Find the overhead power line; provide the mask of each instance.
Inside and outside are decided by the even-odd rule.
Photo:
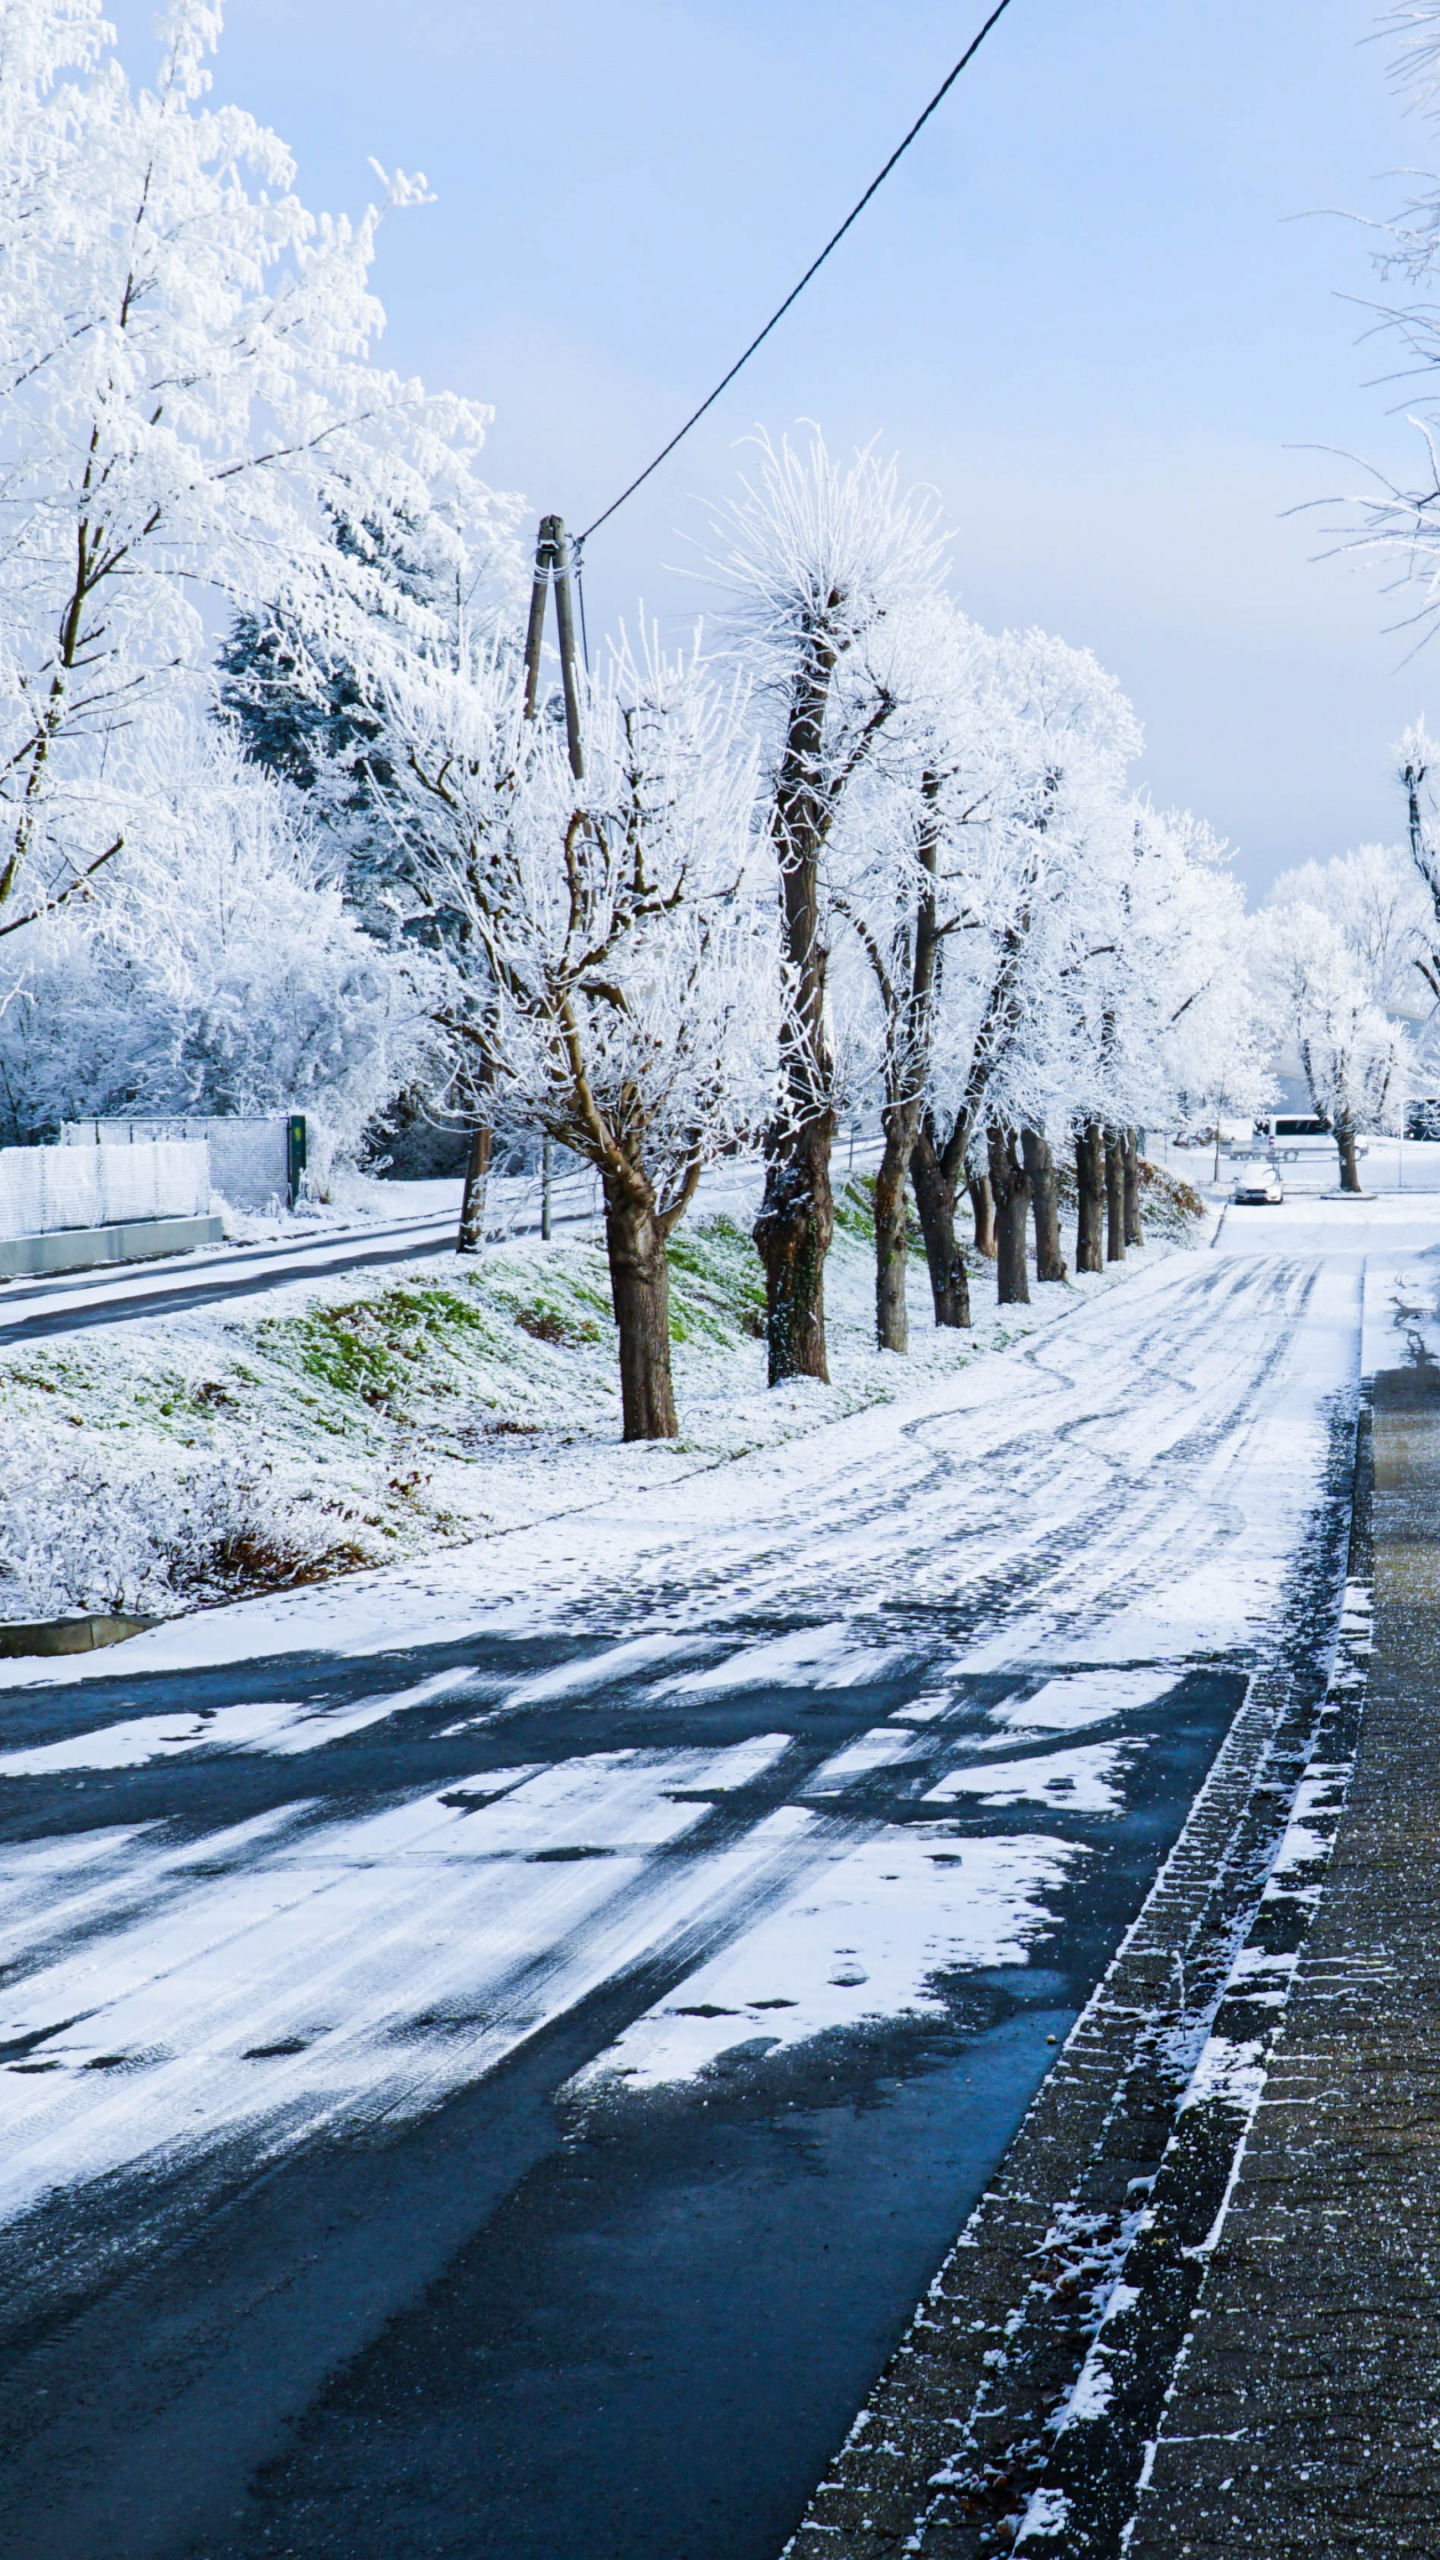
[[[791,308],[857,220],[960,77],[1010,4],[1010,0],[999,0],[977,34],[866,190],[776,311],[713,390],[662,449],[599,517],[577,538],[576,551],[653,475],[721,396]]]

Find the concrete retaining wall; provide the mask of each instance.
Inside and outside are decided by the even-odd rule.
[[[113,1263],[146,1261],[222,1244],[224,1223],[217,1215],[186,1218],[154,1219],[82,1229],[68,1229],[0,1241],[0,1279],[39,1274],[59,1274]]]

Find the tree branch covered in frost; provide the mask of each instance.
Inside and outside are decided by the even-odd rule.
[[[378,217],[373,208],[358,225],[310,215],[293,194],[290,158],[277,139],[240,111],[204,103],[221,12],[199,0],[177,0],[162,23],[163,55],[154,90],[130,90],[94,0],[10,0],[0,55],[0,794],[0,932],[13,932],[98,873],[124,841],[107,775],[107,750],[159,693],[201,673],[210,655],[205,598],[276,611],[337,641],[384,596],[423,641],[430,628],[422,606],[394,602],[382,546],[361,536],[342,551],[331,537],[339,513],[362,527],[407,512],[447,528],[456,576],[467,572],[476,524],[506,539],[507,513],[479,484],[474,467],[488,413],[460,399],[431,399],[365,360],[382,315],[367,288]]]
[[[1274,1006],[1296,1048],[1316,1113],[1336,1133],[1345,1188],[1359,1188],[1353,1141],[1368,1131],[1395,1126],[1405,1098],[1409,1048],[1404,1035],[1375,1001],[1362,968],[1338,925],[1319,909],[1294,899],[1263,912],[1254,925],[1258,965]]]
[[[759,437],[760,474],[715,527],[722,549],[714,563],[728,596],[731,643],[752,676],[766,720],[767,806],[764,825],[777,870],[788,1000],[781,1049],[782,1101],[766,1134],[766,1191],[753,1232],[766,1268],[769,1373],[772,1386],[799,1375],[828,1378],[822,1273],[833,1231],[830,1157],[839,1093],[827,981],[833,925],[827,898],[827,853],[839,813],[889,751],[917,662],[903,635],[937,592],[944,550],[933,498],[900,492],[896,467],[864,448],[847,467],[833,460],[817,429],[806,452]]]
[[[422,951],[384,952],[346,909],[339,884],[295,797],[244,759],[226,729],[197,725],[177,710],[130,742],[114,787],[130,814],[131,838],[124,874],[0,949],[0,1143],[22,1143],[53,1133],[63,1119],[110,1115],[269,1114],[303,1108],[313,1121],[316,1177],[323,1187],[334,1150],[354,1156],[368,1122],[438,1054],[431,1020],[435,966]]]
[[[1415,172],[1412,194],[1390,221],[1370,226],[1381,236],[1374,260],[1383,280],[1397,279],[1408,288],[1406,298],[1377,305],[1378,325],[1397,336],[1409,362],[1405,372],[1421,380],[1420,404],[1410,419],[1422,439],[1424,477],[1406,487],[1372,466],[1369,485],[1350,501],[1363,527],[1352,547],[1374,550],[1396,563],[1398,585],[1412,584],[1419,590],[1418,622],[1429,623],[1440,606],[1440,444],[1437,440],[1437,413],[1429,387],[1440,361],[1440,302],[1435,289],[1440,256],[1440,180]],[[1391,64],[1392,85],[1410,111],[1434,124],[1440,110],[1440,0],[1400,0],[1381,21],[1381,31],[1399,39]]]
[[[772,1099],[781,984],[772,923],[750,883],[757,770],[742,688],[718,682],[696,654],[669,660],[652,640],[636,655],[623,647],[584,689],[585,784],[575,784],[558,722],[524,717],[523,673],[512,650],[482,646],[462,668],[417,658],[382,675],[380,689],[395,823],[426,846],[419,886],[437,921],[437,963],[446,984],[435,1018],[453,1045],[455,1099],[558,1139],[596,1167],[604,1193],[628,1437],[670,1436],[676,1427],[670,1389],[664,1241],[690,1201],[704,1165],[752,1132]]]

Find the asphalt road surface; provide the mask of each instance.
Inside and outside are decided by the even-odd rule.
[[[1092,1305],[986,1372],[993,1385],[838,1425],[785,1471],[767,1459],[690,1517],[682,1488],[595,1537],[583,1588],[555,1546],[511,1541],[510,1572],[535,1590],[532,1624],[375,1653],[297,1655],[8,1691],[0,1705],[0,2122],[0,2555],[35,2560],[772,2560],[1172,1843],[1262,1650],[1309,1576],[1320,1624],[1335,1557],[1325,1428],[1351,1392],[1358,1296],[1354,1273],[1302,1252],[1187,1258]]]

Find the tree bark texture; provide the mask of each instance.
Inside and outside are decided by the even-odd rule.
[[[483,1242],[486,1198],[492,1149],[492,1130],[482,1124],[472,1131],[469,1148],[456,1250],[460,1254],[472,1254],[479,1251]]]
[[[1128,1128],[1123,1135],[1123,1170],[1124,1240],[1127,1248],[1144,1246],[1144,1238],[1140,1212],[1141,1188],[1139,1138],[1136,1129]]]
[[[604,1182],[607,1248],[613,1306],[618,1327],[624,1441],[671,1439],[679,1433],[671,1373],[668,1270],[664,1227],[652,1208],[627,1195],[616,1181]]]
[[[1029,1303],[1026,1240],[1031,1187],[1018,1151],[1015,1131],[991,1125],[987,1133],[989,1184],[995,1206],[997,1253],[997,1300],[1000,1305]]]
[[[919,1133],[934,1036],[934,1001],[941,949],[935,882],[939,847],[933,819],[941,780],[935,771],[924,776],[925,819],[917,849],[920,880],[907,952],[902,938],[887,956],[865,926],[858,928],[876,974],[886,1021],[885,1096],[882,1112],[884,1146],[875,1188],[876,1336],[879,1349],[908,1352],[906,1186]]]
[[[907,1218],[906,1179],[914,1143],[916,1114],[902,1107],[887,1107],[882,1116],[886,1137],[875,1184],[874,1205],[876,1265],[876,1346],[903,1354],[908,1351],[908,1315],[906,1302]]]
[[[1107,1224],[1106,1260],[1111,1263],[1125,1259],[1124,1166],[1122,1136],[1117,1129],[1107,1128],[1104,1133],[1104,1171]]]
[[[1069,1277],[1060,1238],[1058,1184],[1053,1154],[1044,1132],[1026,1127],[1021,1133],[1023,1160],[1029,1181],[1036,1243],[1036,1277],[1040,1282],[1063,1282]]]
[[[1104,1267],[1105,1150],[1101,1124],[1092,1121],[1076,1134],[1075,1145],[1078,1201],[1076,1267],[1081,1273],[1099,1273]]]
[[[834,1232],[830,1161],[835,1122],[825,1000],[828,953],[821,934],[820,860],[830,816],[822,786],[823,721],[835,665],[835,648],[821,636],[812,639],[791,693],[771,824],[781,884],[784,955],[791,976],[793,1009],[782,1058],[787,1103],[768,1134],[766,1187],[753,1235],[766,1272],[768,1372],[772,1388],[797,1375],[828,1382],[824,1313],[824,1264]]]
[[[988,1175],[970,1178],[968,1188],[974,1223],[975,1252],[987,1259],[996,1259],[997,1245],[994,1198]]]
[[[830,1177],[830,1155],[834,1129],[834,1115],[826,1112],[787,1141],[784,1154],[770,1158],[762,1207],[752,1232],[766,1272],[768,1376],[771,1387],[795,1376],[809,1376],[828,1384],[824,1316],[824,1265],[833,1234],[833,1199]]]
[[[1335,1133],[1339,1163],[1339,1186],[1342,1191],[1359,1194],[1362,1187],[1359,1171],[1355,1128],[1347,1122],[1336,1122]]]
[[[971,1323],[968,1272],[955,1230],[957,1179],[947,1171],[930,1124],[923,1123],[917,1135],[911,1162],[911,1177],[925,1247],[937,1327],[968,1328]]]

